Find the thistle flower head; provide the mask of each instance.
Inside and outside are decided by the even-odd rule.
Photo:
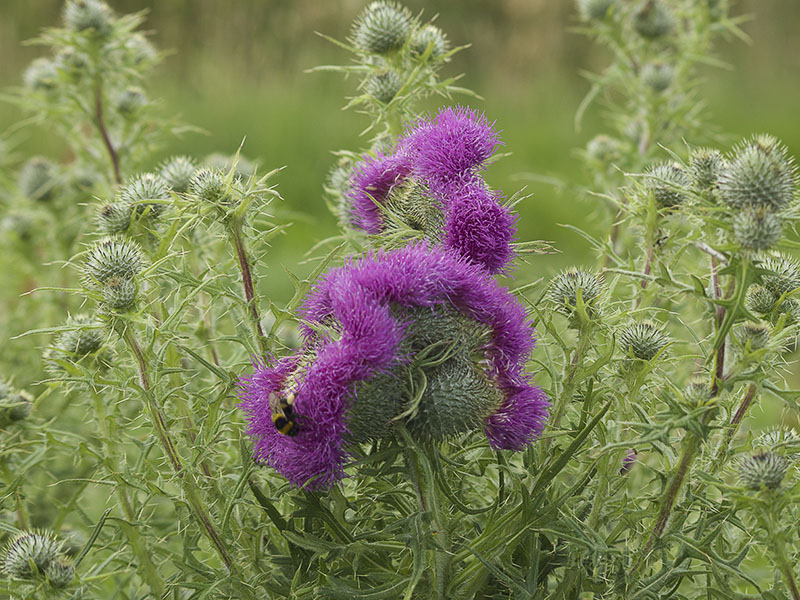
[[[719,194],[730,207],[738,209],[747,206],[762,206],[774,211],[781,210],[789,206],[793,200],[796,184],[796,168],[785,146],[770,135],[758,135],[739,146],[725,168],[720,173],[718,183]]]
[[[171,198],[168,184],[161,176],[153,173],[143,173],[135,176],[120,188],[118,196],[119,201],[131,205],[133,215],[147,215],[155,219],[162,214]]]
[[[53,60],[46,58],[37,58],[28,66],[23,75],[23,80],[26,87],[35,92],[41,92],[46,94],[52,92],[56,89],[58,78],[58,69],[56,64]]]
[[[377,100],[382,103],[387,104],[396,96],[403,86],[403,81],[399,74],[393,69],[388,69],[384,71],[370,75],[366,80],[364,84],[364,91]]]
[[[18,179],[19,188],[22,195],[33,200],[42,201],[47,201],[52,199],[54,189],[58,181],[57,168],[53,162],[43,157],[36,156],[30,159],[26,162],[20,171]]]
[[[657,205],[666,208],[673,208],[685,202],[686,196],[685,190],[689,185],[689,179],[684,169],[676,163],[660,163],[648,169],[645,176],[645,185],[653,194]]]
[[[46,566],[44,572],[45,577],[52,588],[61,589],[66,587],[73,581],[75,574],[74,566],[70,560],[63,556],[58,556]]]
[[[4,572],[12,578],[21,579],[31,579],[44,574],[48,566],[58,557],[61,550],[61,545],[52,533],[45,531],[27,531],[18,534],[9,542],[3,551],[2,563]]]
[[[763,348],[769,340],[770,332],[768,328],[764,323],[746,322],[739,327],[737,331],[737,336],[742,346],[748,347],[752,350],[757,350]]]
[[[743,249],[759,251],[770,249],[780,240],[783,232],[783,219],[766,206],[747,206],[736,212],[733,218],[733,231],[735,240]]]
[[[447,39],[441,29],[432,24],[426,24],[416,31],[413,36],[409,47],[412,53],[418,56],[422,56],[431,48],[429,58],[434,61],[442,57],[448,50],[449,44]]]
[[[547,402],[541,390],[531,384],[524,367],[533,344],[533,332],[518,301],[483,271],[441,248],[411,245],[396,251],[374,253],[325,275],[303,306],[305,346],[298,354],[275,362],[273,366],[257,365],[255,374],[240,381],[242,405],[247,415],[256,458],[267,462],[296,485],[312,488],[329,487],[344,476],[343,470],[349,459],[347,445],[365,437],[380,437],[390,432],[394,422],[404,423],[412,434],[425,439],[437,439],[482,426],[493,448],[521,450],[539,436],[547,413]],[[292,394],[299,431],[295,436],[280,435],[270,420],[269,394]],[[428,383],[412,389],[403,384],[413,380]],[[422,369],[427,377],[408,377]]]
[[[101,0],[69,0],[64,9],[64,22],[67,28],[77,32],[87,32],[100,36],[104,36],[110,33],[112,27],[113,13],[107,4]]]
[[[689,174],[693,187],[698,191],[704,191],[712,189],[715,185],[721,171],[725,166],[725,160],[720,152],[716,149],[704,148],[698,148],[692,151],[690,158]]]
[[[162,163],[159,169],[159,174],[169,187],[176,192],[182,193],[187,191],[194,175],[197,170],[197,165],[195,160],[186,156],[174,156]]]
[[[352,173],[349,189],[346,194],[350,202],[350,212],[353,224],[371,234],[378,234],[381,229],[381,216],[378,204],[384,204],[392,188],[406,179],[410,172],[410,166],[408,158],[403,155],[385,155],[378,153],[373,157],[366,157],[356,165]]]
[[[646,322],[637,323],[630,325],[621,331],[618,338],[620,347],[626,355],[631,355],[635,358],[645,361],[650,361],[666,347],[669,342],[669,338],[662,328],[653,322],[645,321]]]
[[[141,88],[132,86],[120,91],[115,98],[114,105],[118,113],[126,117],[131,117],[136,115],[147,105],[148,101],[144,92]]]
[[[636,463],[638,456],[638,452],[634,449],[629,449],[626,454],[625,458],[623,459],[621,467],[619,473],[621,475],[627,475]]]
[[[771,273],[762,276],[763,286],[773,294],[776,300],[782,295],[793,291],[800,288],[800,263],[792,257],[782,254],[775,256],[769,256],[760,262],[759,266]]]
[[[97,224],[99,229],[107,235],[111,235],[125,232],[129,228],[134,209],[133,205],[126,202],[114,202],[104,205],[100,208],[97,214]]]
[[[596,304],[604,290],[603,278],[599,275],[571,267],[561,272],[552,279],[548,288],[548,297],[556,310],[567,316],[572,316],[577,306],[578,293],[580,292],[581,298],[588,315],[596,314]]]
[[[765,287],[757,284],[749,286],[746,295],[746,305],[749,310],[758,314],[767,314],[773,309],[778,298],[774,293]]]
[[[96,243],[87,254],[83,265],[84,281],[89,285],[105,284],[108,280],[115,276],[125,279],[132,279],[141,272],[145,264],[144,256],[138,244],[129,240],[109,238]]]
[[[383,0],[376,0],[368,5],[355,21],[352,34],[353,44],[360,50],[366,53],[379,54],[385,54],[399,49],[404,45],[411,32],[413,20],[409,11],[404,7],[394,2]]]
[[[644,38],[652,40],[662,37],[670,33],[673,29],[675,25],[675,19],[672,13],[662,0],[643,0],[636,9],[633,16],[633,26],[635,31]]]
[[[640,75],[642,82],[656,92],[661,92],[669,88],[673,81],[675,76],[675,71],[673,66],[667,63],[660,61],[656,61],[647,64],[643,67]]]
[[[760,490],[764,488],[773,490],[779,487],[785,476],[791,464],[786,457],[773,452],[767,451],[744,458],[739,462],[739,477],[744,486],[753,490]]]
[[[585,20],[591,20],[600,21],[604,20],[609,10],[616,2],[616,0],[577,0],[577,4],[580,15]]]
[[[231,196],[226,181],[225,173],[217,169],[202,168],[194,173],[189,184],[189,191],[202,201],[210,204],[216,206],[227,204],[231,202]]]

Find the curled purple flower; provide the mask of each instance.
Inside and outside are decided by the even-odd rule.
[[[633,467],[636,462],[638,457],[638,452],[634,449],[628,449],[626,456],[623,460],[619,473],[622,476],[627,475]]]
[[[353,224],[371,234],[379,234],[381,227],[380,207],[375,203],[381,204],[385,202],[392,187],[402,182],[410,174],[410,165],[407,157],[400,154],[388,155],[378,153],[373,157],[365,156],[361,162],[357,164],[351,179],[350,187],[346,194],[350,201],[350,211]]]
[[[485,271],[446,250],[419,244],[392,251],[380,251],[330,271],[317,285],[303,306],[305,346],[296,356],[278,361],[272,366],[256,365],[256,373],[240,382],[242,405],[247,414],[255,455],[283,474],[294,485],[315,489],[329,487],[342,478],[349,458],[347,446],[361,439],[363,430],[376,439],[402,418],[412,434],[435,439],[483,426],[493,448],[520,450],[540,435],[549,405],[542,391],[531,383],[524,367],[534,343],[534,332],[521,305],[508,290],[497,284]],[[464,360],[449,359],[428,372],[428,387],[423,389],[417,417],[403,414],[410,400],[394,371],[411,365],[416,351],[434,348],[444,338],[452,338],[451,347],[457,352],[463,345],[459,338],[471,341],[484,358],[476,363],[468,351]],[[293,407],[299,429],[296,436],[281,435],[270,420],[269,393],[293,395]]]

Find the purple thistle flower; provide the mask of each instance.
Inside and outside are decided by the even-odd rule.
[[[634,449],[628,449],[626,456],[623,460],[619,473],[622,476],[627,475],[633,467],[636,462],[638,457],[638,452]]]
[[[414,243],[395,251],[379,251],[330,271],[317,285],[303,306],[305,346],[297,355],[278,361],[272,366],[256,364],[256,373],[239,381],[242,406],[247,415],[256,458],[268,462],[294,485],[312,489],[327,488],[342,479],[349,456],[346,448],[348,441],[347,410],[353,403],[356,384],[408,360],[397,352],[407,326],[393,316],[393,307],[450,307],[488,327],[492,335],[484,349],[489,376],[503,393],[504,403],[485,420],[485,431],[493,448],[520,450],[540,435],[547,416],[548,403],[542,391],[531,383],[524,367],[534,344],[534,331],[518,301],[482,269],[443,249]],[[294,408],[300,432],[294,437],[279,434],[271,421],[268,400],[269,392],[296,394]],[[319,326],[335,324],[336,339],[319,334]]]
[[[408,158],[401,154],[387,155],[378,152],[374,157],[364,156],[362,161],[356,166],[350,182],[350,189],[345,193],[350,201],[350,210],[353,224],[371,234],[379,234],[381,227],[381,219],[380,210],[376,203],[384,203],[392,187],[402,182],[411,173]]]

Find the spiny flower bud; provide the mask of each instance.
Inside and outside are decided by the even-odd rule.
[[[398,49],[403,46],[410,34],[412,25],[412,17],[407,9],[398,4],[382,0],[378,0],[369,5],[356,20],[352,35],[353,44],[359,49],[367,53],[384,54]]]
[[[755,284],[749,287],[746,294],[746,305],[749,310],[758,314],[765,314],[770,312],[774,307],[777,297],[773,292],[761,285]]]
[[[595,313],[595,303],[603,291],[603,281],[602,277],[590,272],[579,270],[573,267],[562,272],[552,279],[548,291],[548,296],[558,311],[568,316],[572,316],[577,305],[578,290],[580,290],[582,300],[586,308],[587,314],[591,315]]]
[[[26,87],[33,91],[48,93],[53,92],[56,88],[58,76],[58,70],[54,61],[46,58],[38,58],[31,63],[25,71],[23,76],[23,80]]]
[[[616,3],[616,0],[577,0],[578,9],[581,16],[584,20],[595,20],[600,21],[604,20],[610,7]]]
[[[194,159],[186,156],[175,156],[162,163],[159,173],[168,186],[176,192],[182,193],[186,191],[197,169],[197,165]]]
[[[135,306],[137,294],[137,286],[135,280],[117,276],[113,276],[106,281],[103,290],[103,306],[116,312],[124,312],[129,311]]]
[[[83,266],[84,278],[88,285],[104,284],[110,279],[115,276],[125,279],[132,279],[144,269],[145,260],[139,245],[132,241],[111,238],[97,242],[88,252]]]
[[[763,206],[775,211],[788,207],[793,199],[796,183],[796,169],[785,147],[772,136],[759,135],[739,146],[728,165],[720,174],[718,184],[720,195],[728,205],[734,208],[741,208],[745,206]]]
[[[710,396],[710,388],[707,379],[700,377],[693,377],[689,382],[684,389],[684,395],[687,401],[697,404],[701,404],[708,400]]]
[[[67,2],[64,11],[64,20],[66,27],[78,32],[90,32],[103,37],[111,32],[113,13],[106,3],[99,0],[71,0]]]
[[[426,24],[415,33],[410,44],[411,53],[421,56],[431,48],[429,56],[431,60],[435,60],[441,57],[447,52],[449,44],[441,29],[431,24]]]
[[[0,401],[0,426],[8,423],[12,423],[25,420],[30,416],[33,406],[33,398],[27,391],[21,390],[10,390]]]
[[[586,146],[586,154],[589,158],[598,162],[606,164],[611,163],[620,157],[622,150],[622,146],[620,141],[603,134],[600,134],[591,139]]]
[[[147,98],[143,90],[138,87],[128,87],[117,95],[115,99],[115,109],[122,115],[128,117],[134,116],[143,108],[147,105]]]
[[[103,206],[98,210],[97,219],[98,228],[104,233],[109,234],[115,234],[125,232],[129,228],[134,206],[124,202],[114,202]]]
[[[86,315],[69,316],[66,323],[67,329],[60,333],[56,341],[55,346],[59,351],[77,358],[96,352],[101,349],[104,343],[104,337],[102,331],[94,320]]]
[[[781,217],[772,212],[769,208],[762,206],[746,207],[736,213],[733,219],[733,231],[735,240],[742,248],[750,250],[766,250],[773,247],[781,238],[783,230],[783,221]]]
[[[671,85],[675,75],[674,67],[667,63],[658,61],[645,65],[641,72],[640,76],[643,83],[652,89],[657,92],[661,92],[665,90]]]
[[[764,259],[759,265],[762,268],[772,273],[763,276],[763,285],[775,295],[776,299],[785,294],[800,288],[800,264],[793,258],[782,254],[777,256],[770,256]]]
[[[800,437],[794,429],[781,427],[777,427],[762,434],[754,443],[754,447],[760,449],[783,455],[792,460],[796,459],[800,451]]]
[[[786,457],[772,452],[767,451],[742,459],[739,464],[739,474],[742,484],[746,487],[753,490],[759,490],[763,487],[773,490],[779,487],[789,468],[790,462]]]
[[[624,329],[619,336],[619,340],[620,348],[624,351],[626,355],[631,355],[635,358],[645,361],[650,361],[660,352],[666,347],[669,342],[669,338],[665,332],[657,325],[646,320],[645,322],[632,324]]]
[[[53,190],[57,182],[57,166],[51,161],[42,157],[33,157],[25,163],[19,174],[18,183],[20,191],[25,197],[34,200],[46,201],[51,199]]]
[[[157,56],[157,51],[150,41],[143,35],[139,33],[135,33],[128,38],[125,43],[125,47],[129,52],[134,64],[138,65],[144,62],[152,62],[156,60]]]
[[[689,187],[689,179],[682,167],[675,163],[660,163],[648,169],[645,176],[645,186],[652,191],[657,205],[661,207],[670,208],[682,204],[686,199],[685,188]]]
[[[738,328],[737,336],[742,346],[748,347],[752,350],[757,350],[763,348],[769,340],[770,332],[766,325],[762,323],[746,322]]]
[[[192,178],[189,187],[190,192],[203,201],[213,205],[229,204],[231,198],[230,193],[226,185],[224,173],[217,169],[206,169],[204,168],[197,171]]]
[[[713,188],[725,163],[723,156],[718,150],[707,148],[697,148],[691,154],[689,172],[693,186],[699,191],[704,191]]]
[[[74,81],[78,81],[86,74],[90,63],[88,56],[72,47],[67,47],[59,52],[56,58],[56,65],[67,75]]]
[[[666,35],[671,32],[675,25],[675,20],[672,14],[668,8],[661,0],[644,0],[635,11],[633,19],[633,25],[636,32],[643,37],[652,40]]]
[[[366,93],[383,103],[389,103],[397,94],[403,86],[403,81],[397,72],[393,70],[388,70],[383,72],[372,75],[367,79],[364,85],[364,89]]]
[[[57,589],[61,589],[66,587],[74,580],[75,570],[73,564],[66,557],[58,556],[44,569],[44,574],[50,586]]]
[[[136,216],[146,214],[155,219],[165,210],[166,204],[171,198],[167,182],[159,175],[151,173],[145,173],[135,176],[119,189],[119,201],[132,205],[132,214]]]
[[[4,550],[2,559],[3,569],[10,577],[18,579],[32,579],[43,574],[48,566],[55,560],[61,550],[61,546],[52,533],[44,531],[27,531],[16,535],[8,544]]]

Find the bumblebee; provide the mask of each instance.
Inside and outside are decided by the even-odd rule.
[[[293,392],[284,397],[275,392],[271,392],[268,397],[269,405],[271,413],[271,419],[278,432],[284,435],[294,436],[298,433],[299,428],[295,420],[295,416],[293,412],[293,406],[295,399]]]

